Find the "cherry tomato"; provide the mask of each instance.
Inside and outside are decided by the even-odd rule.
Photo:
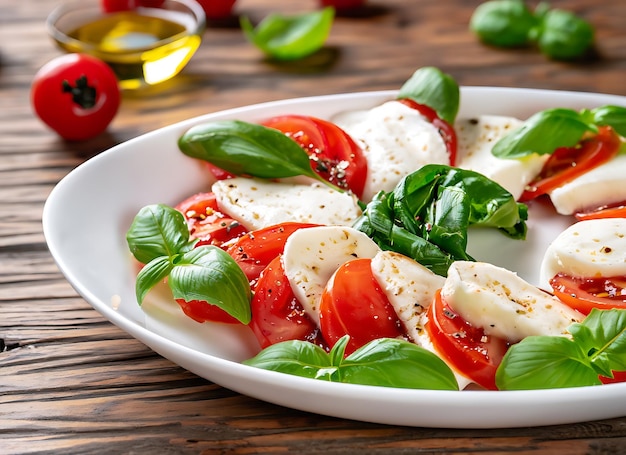
[[[519,199],[520,202],[526,202],[545,194],[569,182],[592,169],[608,161],[618,154],[620,147],[620,139],[610,126],[602,126],[597,134],[580,141],[578,145],[573,147],[562,147],[555,150],[544,165],[540,173],[527,187]]]
[[[31,91],[31,102],[34,110],[41,120],[65,139],[71,141],[79,141],[93,138],[104,131],[118,112],[121,97],[116,76],[108,65],[99,59],[85,54],[72,53],[62,55],[45,64],[35,75]]]
[[[626,202],[622,202],[614,205],[609,205],[596,208],[596,209],[584,212],[580,212],[575,214],[576,219],[580,221],[593,219],[610,218],[626,218]]]
[[[315,224],[311,224],[295,222],[286,222],[250,232],[238,238],[236,242],[228,247],[227,252],[232,256],[242,269],[246,275],[249,281],[254,282],[273,259],[282,254],[286,240],[292,233],[299,229],[316,226]]]
[[[165,0],[101,0],[101,8],[103,12],[109,13],[121,11],[125,11],[135,9],[139,7],[146,7],[157,8],[162,6]]]
[[[304,340],[326,348],[326,344],[321,336],[317,325],[306,313],[294,295],[283,268],[280,255],[270,262],[259,277],[251,304],[252,317],[250,325],[262,348],[287,340]]]
[[[204,11],[207,19],[222,19],[227,18],[232,15],[232,10],[236,1],[237,0],[196,0],[200,4]]]
[[[425,117],[436,127],[444,142],[448,151],[449,157],[449,162],[450,166],[455,166],[456,161],[458,144],[456,132],[453,126],[438,116],[435,110],[426,105],[420,104],[411,99],[406,98],[404,99],[399,99],[398,101],[418,111],[421,115]]]
[[[345,350],[346,356],[373,339],[388,337],[393,338],[404,336],[404,331],[402,325],[389,301],[374,276],[371,269],[371,259],[361,258],[349,261],[340,266],[332,276],[322,294],[320,302],[320,328],[325,339],[331,347],[342,337],[348,333],[350,340]]]
[[[360,198],[364,189],[367,173],[367,161],[361,149],[347,133],[333,123],[313,117],[298,115],[286,115],[271,118],[263,123],[264,125],[281,131],[296,141],[309,155],[312,169],[324,179],[343,189],[349,189]]]
[[[239,321],[217,306],[209,303],[205,301],[195,300],[189,302],[182,299],[176,299],[176,301],[187,316],[196,321],[201,323],[209,321],[233,324],[240,324],[240,321]]]
[[[553,290],[553,294],[570,307],[586,315],[594,308],[604,309],[617,308],[621,308],[626,309],[626,276],[606,277],[574,277],[561,273],[549,280]]]
[[[198,193],[193,195],[179,203],[176,207],[184,216],[188,225],[191,237],[199,240],[197,246],[204,245],[213,245],[221,247],[227,242],[237,238],[249,231],[237,221],[229,217],[220,211],[215,195],[210,193]]]
[[[481,386],[490,390],[496,390],[495,377],[496,370],[509,346],[506,340],[485,334],[482,328],[473,326],[452,310],[441,298],[441,293],[437,292],[435,298],[428,311],[428,320],[425,326],[427,332],[433,344],[442,357],[460,373]]]

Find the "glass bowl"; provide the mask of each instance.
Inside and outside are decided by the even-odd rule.
[[[47,20],[47,28],[51,37],[61,49],[71,53],[86,53],[99,58],[109,64],[118,77],[120,88],[130,90],[157,84],[172,78],[182,70],[199,47],[206,27],[206,19],[202,7],[194,0],[167,0],[159,8],[139,7],[133,10],[108,13],[102,11],[99,2],[90,3],[82,0],[64,4],[52,11]]]

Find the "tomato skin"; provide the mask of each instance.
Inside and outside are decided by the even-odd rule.
[[[605,376],[600,376],[600,379],[603,384],[609,384],[613,383],[626,382],[626,371],[613,371],[613,378],[603,377]]]
[[[176,299],[176,301],[187,316],[200,323],[211,321],[229,324],[241,324],[241,322],[217,306],[204,301],[196,300],[190,301],[186,301],[182,299]]]
[[[59,56],[42,66],[34,77],[31,90],[31,103],[35,112],[43,122],[65,139],[69,141],[80,141],[92,138],[104,132],[117,113],[121,102],[120,91],[116,77],[111,68],[98,58],[84,54],[72,53]]]
[[[550,280],[554,295],[570,307],[586,315],[590,313],[593,308],[604,309],[618,308],[619,309],[626,309],[626,276],[604,277],[593,278],[589,277],[574,277],[560,273]]]
[[[296,141],[309,155],[312,169],[320,176],[326,180],[343,189],[349,189],[361,199],[367,176],[367,161],[361,149],[347,133],[335,124],[315,117],[300,115],[285,115],[274,117],[262,122],[263,125],[281,131]]]
[[[196,0],[200,4],[204,11],[207,19],[223,19],[228,17],[232,15],[232,10],[236,1],[237,0]]]
[[[132,10],[141,7],[145,7],[158,8],[162,6],[165,0],[101,0],[101,10],[106,13],[110,13],[115,12]]]
[[[444,120],[439,117],[434,109],[408,98],[396,100],[415,110],[425,117],[436,127],[444,142],[448,151],[449,157],[449,162],[450,166],[455,166],[457,154],[458,144],[457,136],[454,127]]]
[[[284,341],[293,340],[300,340],[309,341],[326,349],[327,347],[320,333],[316,323],[310,319],[294,295],[288,280],[285,275],[281,256],[277,256],[264,270],[259,277],[251,303],[252,318],[250,326],[262,348]]]
[[[196,246],[207,245],[214,245],[222,248],[225,243],[237,238],[249,231],[237,221],[222,213],[218,205],[215,195],[209,191],[205,193],[197,193],[180,202],[175,208],[183,214],[187,222],[191,237],[199,240]]]
[[[495,379],[496,371],[510,345],[506,340],[492,336],[487,336],[481,328],[474,327],[451,309],[442,299],[440,290],[428,310],[428,319],[425,328],[433,344],[440,355],[461,374],[488,390],[497,390]]]
[[[581,140],[577,146],[571,147],[563,147],[556,149],[545,163],[540,173],[527,187],[519,199],[520,202],[527,202],[547,193],[573,180],[583,174],[615,157],[619,151],[621,142],[618,134],[609,126],[600,126],[596,135]]]
[[[227,251],[235,260],[243,270],[250,282],[254,282],[268,265],[273,260],[283,252],[285,243],[290,235],[297,230],[310,227],[319,226],[315,224],[292,222],[285,222],[250,232],[238,238],[236,242],[228,247]]]
[[[584,212],[579,212],[575,214],[575,218],[579,221],[589,220],[593,219],[612,218],[626,218],[626,202],[622,202],[617,204],[609,206],[604,206],[596,208],[596,209]]]
[[[320,328],[325,339],[331,347],[342,337],[347,334],[351,337],[346,349],[345,354],[348,355],[372,340],[385,337],[394,338],[401,337],[405,335],[402,325],[389,301],[374,276],[371,269],[371,259],[361,258],[349,261],[340,266],[330,279],[322,294],[320,302]]]

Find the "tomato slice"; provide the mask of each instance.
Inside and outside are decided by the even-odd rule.
[[[608,218],[626,218],[626,201],[613,205],[608,205],[596,208],[596,209],[584,212],[580,212],[575,214],[576,219],[580,221],[586,220]]]
[[[443,140],[449,155],[449,162],[450,166],[455,166],[457,154],[458,142],[456,132],[453,126],[446,121],[442,119],[437,115],[436,111],[428,106],[418,103],[410,98],[406,98],[400,99],[398,101],[413,109],[417,110],[420,114],[428,119],[437,129]]]
[[[217,306],[204,301],[196,300],[190,301],[186,301],[182,299],[176,299],[176,301],[187,316],[196,321],[201,323],[209,321],[231,324],[241,324],[238,320]]]
[[[340,188],[350,190],[361,199],[367,175],[367,161],[361,149],[351,137],[343,130],[333,123],[314,117],[299,115],[285,115],[271,118],[263,122],[263,125],[279,130],[296,141],[309,155],[312,169],[321,177]]]
[[[213,245],[221,247],[227,242],[237,238],[249,231],[237,221],[229,217],[220,211],[215,195],[210,192],[205,193],[197,193],[182,201],[175,208],[183,213],[188,225],[191,237],[199,240],[197,246],[204,245]]]
[[[326,345],[321,335],[317,324],[310,319],[294,295],[282,265],[281,256],[277,256],[264,270],[259,277],[251,304],[252,317],[250,326],[262,348],[287,340],[302,340],[314,343],[326,349]]]
[[[495,379],[496,370],[509,346],[508,342],[502,338],[486,335],[483,329],[472,325],[455,312],[443,301],[439,290],[428,311],[428,320],[425,326],[427,332],[433,344],[442,357],[452,366],[463,375],[483,387],[490,390],[497,390]]]
[[[361,258],[349,261],[340,266],[332,276],[322,294],[320,304],[320,328],[325,339],[331,347],[342,337],[348,333],[350,340],[345,350],[346,356],[372,340],[385,337],[396,338],[404,335],[404,330],[394,310],[371,271],[371,259]]]
[[[246,275],[249,281],[253,282],[258,278],[260,274],[269,264],[273,260],[283,252],[285,243],[288,237],[294,232],[299,229],[317,226],[316,224],[303,223],[297,222],[286,222],[271,226],[250,232],[238,238],[237,241],[229,246],[226,251],[232,256],[242,269]]]
[[[602,277],[573,277],[563,273],[559,273],[550,280],[554,295],[570,307],[586,315],[594,308],[602,309],[621,308],[626,308],[626,276]]]
[[[520,202],[527,202],[551,191],[573,180],[583,174],[616,156],[620,148],[620,138],[610,126],[601,126],[597,134],[582,140],[575,147],[562,147],[555,150],[544,165],[540,173],[527,187],[519,199]]]

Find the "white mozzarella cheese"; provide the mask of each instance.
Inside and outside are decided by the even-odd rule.
[[[337,114],[332,120],[349,134],[362,148],[368,164],[368,170],[363,197],[363,201],[369,201],[380,191],[391,191],[403,177],[430,163],[449,164],[449,155],[444,142],[436,127],[415,110],[397,101],[390,101],[366,111],[354,111]]]
[[[458,144],[457,155],[457,166],[461,168],[471,170],[482,174],[499,184],[512,194],[515,199],[519,198],[527,185],[541,170],[548,156],[535,154],[519,159],[506,159],[495,157],[491,151],[496,142],[503,137],[521,126],[523,122],[516,118],[504,116],[485,115],[475,118],[458,119],[455,123]]]
[[[583,315],[572,309],[553,296],[529,284],[512,271],[486,263],[463,261],[457,261],[450,267],[447,278],[441,292],[442,298],[451,308],[472,325],[482,328],[486,334],[506,339],[511,342],[517,342],[528,336],[537,335],[568,335],[567,329],[573,322],[581,322]]]
[[[610,161],[592,169],[574,180],[550,192],[550,198],[558,213],[566,215],[572,214],[585,209],[591,209],[609,204],[618,203],[626,200],[626,155],[618,155]]]
[[[589,220],[577,222],[562,232],[550,245],[545,252],[540,273],[542,284],[548,283],[550,279],[560,272],[574,277],[605,277],[626,275],[626,218],[608,218],[607,219]]]
[[[219,205],[225,212],[251,230],[288,221],[293,221],[329,225],[352,225],[361,213],[357,201],[349,194],[336,191],[321,183],[305,184],[297,184],[270,182],[248,178],[239,177],[231,179],[221,180],[213,184],[212,189]]]
[[[351,227],[335,226],[321,226],[296,231],[287,239],[282,259],[284,270],[295,296],[302,305],[308,316],[319,325],[319,302],[323,290],[331,276],[344,263],[355,258],[372,258],[381,250],[376,243],[363,233]]]

